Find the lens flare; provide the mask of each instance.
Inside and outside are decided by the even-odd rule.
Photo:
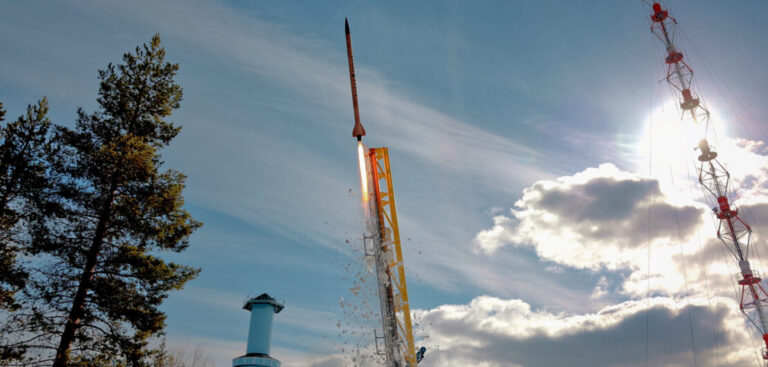
[[[358,152],[359,166],[361,182],[361,187],[362,201],[366,203],[369,199],[367,178],[366,165],[366,159],[365,150],[363,145],[361,141],[358,141]]]

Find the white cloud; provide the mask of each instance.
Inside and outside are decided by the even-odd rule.
[[[750,345],[763,346],[763,341],[757,337],[750,343],[747,331],[753,331],[738,311],[739,288],[734,283],[738,267],[716,235],[716,222],[697,187],[691,164],[693,153],[686,144],[684,149],[657,152],[669,162],[669,173],[654,160],[659,177],[650,177],[605,164],[572,175],[537,182],[527,188],[508,214],[494,213],[493,226],[478,233],[474,241],[477,252],[496,256],[508,246],[531,248],[542,259],[568,269],[585,269],[600,276],[589,299],[620,302],[589,313],[581,314],[533,310],[522,301],[478,298],[467,306],[447,306],[428,311],[435,319],[429,341],[439,345],[437,360],[447,361],[453,356],[476,356],[477,360],[496,360],[499,367],[508,362],[523,365],[565,365],[569,361],[557,359],[562,353],[583,366],[644,366],[645,360],[630,345],[643,348],[645,317],[649,317],[651,328],[661,334],[651,334],[651,366],[692,365],[691,332],[696,342],[698,365],[739,366],[756,361]],[[721,137],[720,144],[714,144],[724,162],[731,158],[733,194],[731,201],[740,207],[740,215],[760,231],[759,224],[768,218],[768,157],[763,143]],[[765,243],[758,239],[751,253],[752,267],[762,273],[763,266],[758,254]],[[673,157],[684,157],[686,168],[673,170]],[[678,143],[679,134],[666,135],[668,143]],[[535,357],[548,351],[558,351],[558,356]],[[463,339],[458,330],[465,330]]]
[[[555,313],[544,310],[534,310],[524,301],[483,296],[473,299],[468,305],[446,305],[416,313],[426,329],[423,341],[430,347],[423,363],[424,367],[454,365],[454,361],[463,361],[464,365],[481,365],[490,367],[575,365],[584,366],[645,366],[645,325],[647,317],[649,328],[649,366],[676,366],[692,364],[691,331],[697,348],[696,358],[699,366],[739,366],[754,361],[752,351],[742,346],[749,343],[744,329],[732,329],[730,325],[741,320],[737,305],[729,299],[691,299],[689,305],[682,301],[668,298],[654,298],[648,301],[629,301],[606,307],[594,313],[582,314]]]
[[[691,345],[696,347],[695,357],[699,366],[733,367],[746,365],[754,361],[754,352],[751,348],[746,329],[742,327],[744,321],[734,300],[722,297],[677,299],[666,297],[657,297],[646,300],[627,301],[605,307],[591,313],[567,313],[534,308],[523,300],[481,296],[465,304],[449,304],[425,310],[414,310],[414,318],[417,323],[417,346],[428,347],[426,359],[419,365],[425,367],[464,365],[492,367],[573,365],[597,367],[640,367],[645,365],[646,325],[648,334],[648,366],[673,367],[693,364],[694,353]],[[333,354],[311,353],[301,350],[277,349],[271,354],[281,360],[286,367],[371,367],[383,365],[374,356],[372,344],[348,345],[338,345],[339,351]]]
[[[621,170],[611,164],[604,164],[572,175],[550,180],[538,181],[525,190],[508,215],[493,216],[493,227],[478,233],[475,239],[475,250],[481,253],[492,254],[507,246],[532,248],[539,258],[567,268],[582,269],[597,273],[608,271],[615,274],[623,274],[613,292],[607,292],[604,285],[598,284],[592,293],[592,299],[599,299],[608,295],[641,298],[650,293],[678,296],[707,294],[734,297],[732,279],[737,269],[733,259],[713,236],[716,228],[706,205],[694,201],[691,197],[686,202],[668,197],[657,180]],[[768,219],[768,205],[761,201],[742,207],[742,213],[753,223],[759,223],[761,219]],[[754,269],[762,271],[763,267],[758,256],[753,256],[752,261]]]
[[[608,302],[626,299],[641,299],[649,295],[662,295],[681,299],[686,297],[738,299],[740,289],[735,283],[738,269],[732,256],[715,236],[717,220],[713,218],[689,166],[681,172],[673,171],[652,178],[620,169],[608,163],[568,176],[539,181],[527,188],[508,214],[493,216],[493,227],[478,233],[474,241],[477,252],[489,254],[500,251],[506,246],[530,248],[542,259],[567,268],[588,270],[601,275],[589,299]],[[723,134],[718,145],[713,144],[723,162],[731,160],[737,163],[728,166],[732,171],[732,204],[738,206],[741,214],[756,230],[750,257],[753,269],[761,274],[765,273],[760,254],[766,244],[759,236],[761,223],[768,219],[768,157],[763,143],[729,138]],[[688,163],[693,151],[686,149],[662,151],[670,165]],[[673,161],[684,154],[690,155],[682,163]],[[745,325],[740,323],[734,330],[744,329]],[[667,137],[671,144],[675,138]]]
[[[494,217],[494,226],[476,235],[475,245],[479,251],[491,253],[505,245],[532,246],[540,258],[575,268],[597,270],[604,268],[614,270],[640,267],[650,240],[656,247],[670,248],[680,240],[687,241],[693,234],[704,210],[693,205],[677,206],[667,202],[656,181],[623,171],[611,164],[603,164],[596,168],[589,168],[574,175],[539,181],[523,191],[523,195],[508,216],[501,215]],[[653,231],[649,232],[648,224],[649,214],[653,225]]]
[[[597,285],[594,289],[590,297],[591,298],[595,299],[599,299],[603,297],[609,293],[609,284],[606,277],[602,276],[599,280]]]

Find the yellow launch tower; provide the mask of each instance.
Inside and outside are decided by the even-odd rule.
[[[405,366],[414,367],[418,364],[412,328],[412,324],[400,235],[388,151],[386,147],[369,149],[369,169],[372,189],[370,193],[374,199],[369,201],[371,237],[366,237],[371,243],[366,245],[367,253],[375,258],[381,308],[382,325],[384,332],[385,354],[389,365],[398,367]]]

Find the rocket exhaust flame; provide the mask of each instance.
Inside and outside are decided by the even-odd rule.
[[[359,167],[361,183],[361,195],[362,203],[365,204],[368,202],[370,196],[368,190],[367,174],[366,163],[366,157],[365,150],[364,146],[361,141],[358,141],[358,153]]]

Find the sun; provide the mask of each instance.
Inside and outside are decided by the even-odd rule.
[[[646,117],[641,138],[636,145],[636,171],[658,181],[663,193],[675,201],[680,202],[689,202],[698,190],[694,185],[698,175],[697,171],[698,163],[697,157],[700,153],[697,148],[700,141],[707,135],[710,144],[717,147],[721,141],[726,141],[725,134],[722,128],[725,124],[711,110],[711,117],[708,127],[706,122],[695,122],[689,118],[681,119],[682,113],[676,101],[670,100],[655,109]]]

